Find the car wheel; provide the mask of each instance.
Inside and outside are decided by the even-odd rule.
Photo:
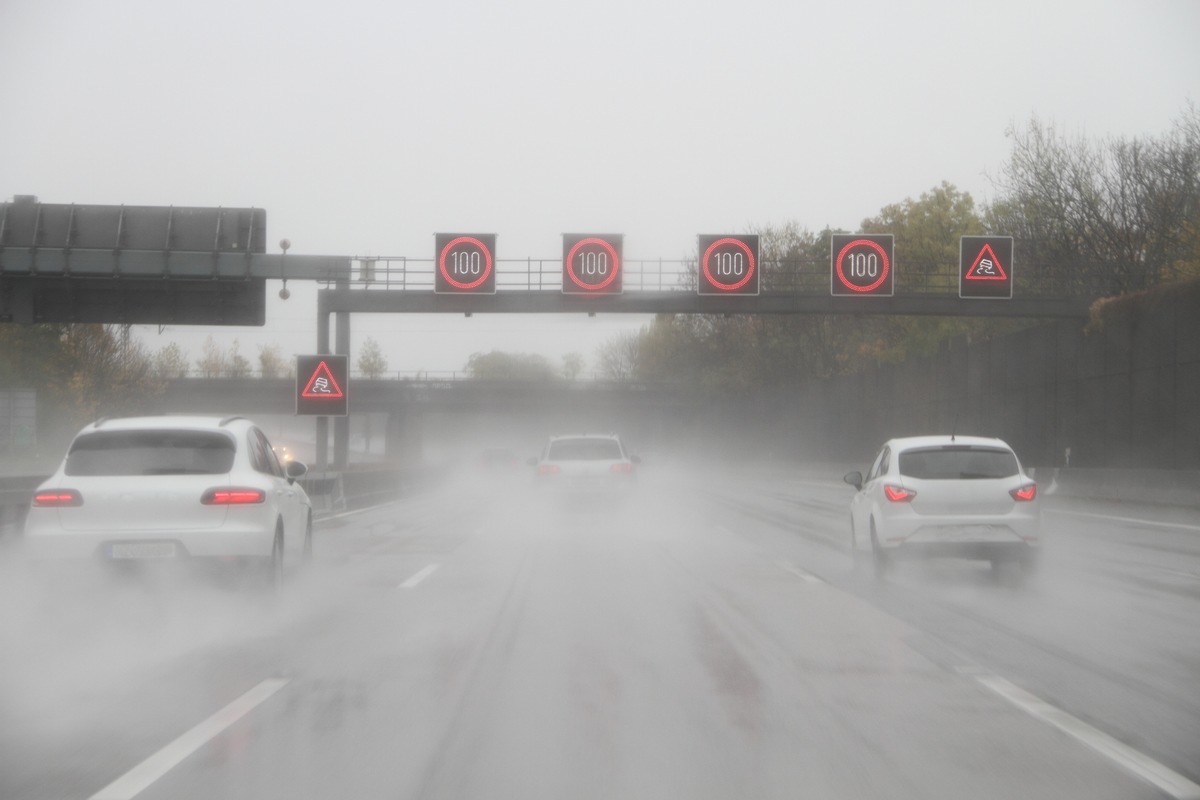
[[[312,562],[313,556],[312,524],[312,516],[310,511],[307,518],[302,553],[302,565],[306,567],[310,566]]]
[[[263,581],[263,589],[272,594],[277,593],[281,588],[283,583],[284,561],[284,554],[283,549],[284,545],[282,523],[277,523],[272,552],[264,568]]]
[[[864,566],[865,562],[863,554],[857,546],[853,517],[850,518],[849,545],[852,569],[858,571]]]
[[[872,520],[870,528],[872,556],[874,574],[877,579],[884,579],[889,570],[891,562],[891,556],[883,549],[879,543],[874,520]]]

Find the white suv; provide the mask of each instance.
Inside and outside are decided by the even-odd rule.
[[[535,480],[539,487],[579,494],[608,493],[627,490],[633,485],[636,475],[636,465],[641,462],[638,456],[629,454],[619,437],[615,435],[588,434],[550,437],[538,458],[530,460],[535,469]]]
[[[1005,561],[1017,561],[1027,568],[1034,567],[1040,548],[1040,515],[1036,484],[1025,473],[1012,449],[1000,439],[949,435],[892,439],[883,445],[866,476],[856,471],[843,478],[858,490],[851,503],[851,552],[855,555],[871,552],[877,576],[884,574],[893,558],[902,555],[944,556],[990,560],[995,567]]]
[[[274,586],[279,582],[285,563],[297,563],[311,557],[312,517],[310,498],[295,480],[307,472],[304,464],[292,460],[283,468],[262,431],[243,417],[161,416],[103,420],[88,425],[77,434],[57,471],[36,490],[24,528],[24,539],[29,553],[36,559],[95,559],[124,562],[219,558],[243,562]]]

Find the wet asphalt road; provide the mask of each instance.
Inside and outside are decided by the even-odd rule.
[[[53,589],[4,550],[0,639],[0,797],[7,798],[730,798],[1150,798],[1200,794],[1200,519],[1181,509],[1087,506],[1052,497],[1045,503],[1046,558],[1033,578],[959,561],[902,564],[883,583],[853,567],[844,548],[849,490],[836,475],[758,470],[698,476],[653,465],[644,469],[638,493],[620,503],[562,504],[531,494],[519,478],[484,496],[466,479],[453,490],[327,521],[318,527],[315,564],[276,599],[166,575],[89,575]]]

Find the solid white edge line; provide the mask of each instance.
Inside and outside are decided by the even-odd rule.
[[[1000,677],[992,674],[982,674],[972,676],[980,683],[1029,714],[1048,723],[1093,749],[1127,771],[1146,781],[1177,800],[1200,800],[1200,785],[1177,773],[1147,756]]]
[[[265,680],[204,721],[185,733],[93,795],[89,800],[130,800],[143,791],[197,750],[281,689],[290,679],[276,678]]]
[[[1060,509],[1044,509],[1043,513],[1074,516],[1140,525],[1196,531],[1200,531],[1200,525],[1194,525],[1183,523],[1164,522],[1134,518],[1129,518]]]
[[[399,584],[398,588],[408,589],[413,588],[419,584],[424,580],[438,568],[438,564],[434,563],[426,566],[403,582]]]

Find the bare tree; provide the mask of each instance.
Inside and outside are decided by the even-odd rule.
[[[1200,256],[1200,244],[1195,233],[1200,223],[1200,111],[1191,105],[1169,133],[1159,138],[1122,138],[1094,141],[1082,138],[1070,139],[1035,119],[1023,130],[1009,129],[1013,150],[997,184],[1001,195],[988,211],[989,228],[1017,235],[1022,258],[1044,269],[1056,269],[1069,289],[1096,294],[1136,291],[1187,274]]]
[[[605,379],[622,381],[634,379],[638,373],[642,342],[642,334],[633,332],[619,334],[602,345],[599,354],[599,373]]]

